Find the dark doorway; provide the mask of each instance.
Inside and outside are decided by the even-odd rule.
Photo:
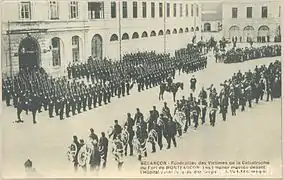
[[[19,47],[19,65],[20,69],[26,67],[32,68],[37,67],[39,67],[39,62],[40,50],[38,42],[33,38],[31,37],[27,37],[21,41]]]
[[[103,59],[102,38],[100,35],[97,34],[93,36],[92,41],[92,45],[91,49],[92,47],[91,53],[92,51],[92,57],[98,58],[99,59]]]

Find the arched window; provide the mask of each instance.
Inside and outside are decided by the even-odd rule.
[[[169,28],[166,32],[167,35],[171,34]]]
[[[160,30],[158,34],[160,36],[162,36],[164,34],[163,31],[164,30]]]
[[[103,57],[103,40],[101,36],[102,35],[96,34],[95,34],[92,39],[91,45],[91,49],[92,57],[96,58],[101,60]]]
[[[259,27],[258,32],[258,42],[262,42],[262,43],[266,42],[270,42],[270,36],[269,38],[270,32],[270,30],[268,26],[264,25],[263,25]]]
[[[72,39],[72,52],[73,62],[78,62],[80,59],[80,40],[79,36],[73,36]]]
[[[179,30],[179,33],[183,33],[183,29],[181,27]]]
[[[173,31],[173,34],[177,34],[177,30],[175,28]]]
[[[152,36],[156,36],[156,32],[154,31],[152,31],[150,35],[152,38]]]
[[[122,36],[122,40],[128,40],[129,39],[129,35],[126,33],[125,32]]]
[[[136,32],[134,32],[132,36],[132,39],[138,39],[139,38],[139,34]]]
[[[254,40],[254,28],[251,26],[246,26],[244,29],[243,35],[244,39],[244,41],[249,42]]]
[[[118,36],[115,34],[114,34],[110,37],[110,41],[118,41]]]
[[[209,23],[204,23],[204,32],[210,32],[211,30],[211,24]]]
[[[192,28],[191,26],[191,32],[195,31],[194,30],[193,26]]]
[[[185,29],[185,32],[189,32],[189,30],[187,26]]]
[[[143,32],[141,37],[143,38],[148,37],[148,35],[146,31]]]
[[[234,25],[235,26],[231,26],[229,30],[229,34],[230,40],[234,41],[238,39],[239,39],[241,33],[240,32],[240,28],[239,27]]]
[[[197,31],[199,31],[199,27],[197,25],[196,30]]]
[[[52,62],[53,66],[60,66],[61,64],[61,57],[62,43],[61,39],[57,37],[54,37],[54,39],[53,37],[51,41],[52,45]]]

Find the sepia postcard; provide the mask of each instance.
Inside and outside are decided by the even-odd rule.
[[[210,178],[283,178],[282,68],[281,22],[284,10],[281,0],[150,0],[1,0],[1,67],[2,89],[1,118],[1,163],[2,177],[6,179],[31,178]]]

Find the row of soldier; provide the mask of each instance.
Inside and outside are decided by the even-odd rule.
[[[127,118],[123,126],[119,125],[117,119],[109,134],[110,136],[113,135],[113,152],[119,168],[121,168],[123,161],[123,156],[127,156],[128,147],[130,150],[130,156],[133,155],[133,147],[137,150],[138,159],[141,160],[142,157],[147,157],[146,143],[149,142],[152,146],[152,153],[156,152],[156,145],[157,143],[161,151],[163,147],[163,136],[167,142],[167,149],[171,148],[171,143],[172,141],[175,147],[177,146],[176,135],[180,136],[188,131],[189,128],[192,124],[196,130],[199,125],[199,120],[201,120],[201,124],[206,123],[206,116],[209,115],[210,125],[215,127],[217,111],[221,114],[223,122],[227,120],[228,109],[230,106],[231,110],[232,116],[236,116],[237,109],[244,111],[247,104],[250,109],[253,105],[253,99],[257,105],[261,99],[262,101],[265,93],[267,96],[266,101],[272,100],[281,96],[281,61],[276,61],[268,66],[263,65],[259,67],[255,67],[254,71],[243,72],[239,71],[234,73],[232,77],[220,84],[221,88],[219,94],[213,84],[208,89],[202,88],[197,98],[191,93],[188,99],[183,96],[181,100],[177,101],[174,112],[172,112],[165,102],[161,113],[159,113],[154,105],[147,118],[143,115],[138,108],[136,113],[133,118],[130,113],[127,113]],[[108,149],[108,144],[99,143],[100,149]],[[107,150],[100,154],[102,157],[106,157]],[[195,90],[195,86],[190,86],[193,93]],[[91,138],[97,142],[99,142],[97,138]],[[103,162],[107,162],[105,158]],[[98,165],[99,168],[99,163],[95,163]]]
[[[59,116],[61,120],[65,117],[69,117],[72,113],[73,116],[77,114],[104,104],[110,103],[112,98],[116,96],[119,98],[130,94],[130,92],[136,82],[137,84],[138,92],[156,86],[170,76],[174,77],[176,68],[174,59],[168,55],[158,54],[152,53],[141,53],[140,58],[144,64],[141,64],[129,74],[131,78],[129,78],[125,81],[120,81],[115,78],[109,81],[93,84],[89,84],[83,81],[69,80],[66,77],[54,78],[46,73],[43,68],[32,68],[34,69],[25,68],[21,69],[17,75],[11,78],[2,79],[2,96],[6,101],[7,106],[10,106],[12,100],[14,108],[17,108],[17,114],[18,122],[23,122],[21,119],[21,112],[31,110],[33,115],[33,122],[36,123],[36,113],[42,111],[42,107],[46,110],[48,110],[49,117],[51,118],[55,115]],[[196,61],[192,62],[191,66],[194,70],[198,70],[202,66],[204,66],[204,59],[196,55]],[[124,66],[119,62],[114,62],[116,69],[124,70]],[[134,56],[130,55],[125,57],[126,61],[130,61],[129,59]],[[150,58],[154,61],[151,66],[149,64]],[[135,61],[128,63],[131,66],[136,63]],[[101,62],[103,61],[92,61],[89,62]],[[106,69],[108,64],[104,64]],[[117,75],[117,78],[121,77]]]
[[[243,48],[233,48],[230,50],[228,50],[224,55],[223,53],[223,58],[217,53],[215,54],[216,62],[221,58],[223,59],[225,63],[232,63],[241,62],[249,60],[267,57],[270,57],[281,56],[281,45],[268,45],[266,46],[259,47],[255,47],[247,48],[249,47]]]

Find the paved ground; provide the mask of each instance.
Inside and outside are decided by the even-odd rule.
[[[3,106],[3,161],[3,176],[8,177],[20,177],[24,176],[24,172],[23,163],[29,158],[31,158],[37,171],[44,176],[75,176],[72,173],[72,164],[69,163],[66,156],[67,146],[71,143],[73,135],[86,139],[89,133],[88,129],[93,128],[97,134],[108,129],[109,126],[113,124],[113,120],[117,119],[122,123],[126,118],[126,113],[130,111],[133,115],[137,106],[145,115],[155,104],[160,111],[163,103],[158,100],[158,92],[159,88],[154,88],[141,93],[134,93],[127,97],[120,99],[116,99],[110,104],[81,114],[63,121],[56,119],[49,119],[47,113],[41,113],[38,118],[38,124],[33,125],[31,115],[27,116],[23,114],[24,124],[16,124],[12,123],[16,117],[16,113],[15,109]],[[238,113],[236,118],[229,116],[228,122],[221,122],[218,117],[216,128],[211,128],[207,123],[196,131],[191,130],[188,134],[178,140],[178,148],[169,150],[158,151],[155,155],[149,155],[148,160],[235,160],[239,159],[246,160],[269,160],[273,169],[273,176],[280,176],[280,162],[281,108],[281,101],[277,100],[273,102],[262,102],[254,108],[242,113]],[[218,85],[239,69],[243,71],[254,68],[255,65],[268,64],[277,58],[266,58],[235,64],[215,64],[211,54],[209,60],[208,68],[203,71],[195,73],[198,81],[198,92],[202,85],[208,87],[211,83]],[[109,167],[103,172],[99,174],[103,176],[127,176],[125,175],[139,176],[139,163],[135,157],[130,157],[125,160],[125,166],[123,171],[119,175],[116,171],[115,162],[109,153]],[[191,75],[181,75],[176,79],[186,82],[184,91],[177,94],[179,98],[183,95],[189,96],[189,80]],[[167,101],[170,107],[173,107],[172,98],[169,94],[165,94],[165,101]]]

